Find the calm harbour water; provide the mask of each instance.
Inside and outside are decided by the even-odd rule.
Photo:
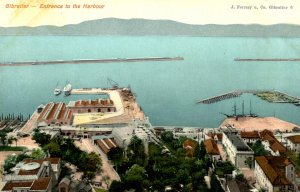
[[[235,102],[241,111],[241,102],[245,100],[245,111],[249,112],[249,102],[252,101],[252,110],[260,116],[275,116],[300,125],[300,107],[288,104],[274,104],[263,101],[250,94],[234,99],[227,100],[209,105],[195,104],[197,100],[239,89],[276,89],[300,97],[300,62],[235,62],[233,58],[300,58],[300,39],[266,38],[189,37],[158,36],[67,36],[1,36],[0,41],[0,62],[19,61],[89,59],[122,58],[161,57],[174,57],[179,56],[184,57],[184,61],[144,62],[97,64],[28,66],[16,67],[0,67],[0,114],[16,113],[31,114],[39,104],[51,101],[68,101],[79,97],[54,97],[53,91],[58,81],[62,87],[68,79],[74,88],[91,87],[108,87],[107,76],[123,86],[130,85],[132,89],[137,95],[137,99],[146,114],[154,125],[180,125],[206,127],[217,127],[225,117],[218,112],[232,114],[232,108]],[[84,99],[94,99],[98,96],[84,96]]]

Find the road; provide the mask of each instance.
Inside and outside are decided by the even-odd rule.
[[[80,149],[85,151],[89,153],[94,152],[99,155],[102,161],[102,174],[96,176],[95,180],[100,181],[102,181],[102,177],[104,176],[108,176],[110,178],[108,182],[110,183],[114,180],[120,181],[120,177],[109,162],[105,154],[95,145],[94,145],[90,139],[84,139],[80,142],[81,141],[75,141],[75,145],[79,147]],[[103,185],[101,185],[107,189],[108,189],[108,185],[107,187],[106,184],[103,183]]]

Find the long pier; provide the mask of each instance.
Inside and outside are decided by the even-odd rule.
[[[184,60],[184,58],[182,57],[148,57],[144,58],[124,58],[104,59],[84,59],[64,60],[60,60],[40,61],[30,61],[10,62],[0,62],[0,66],[25,66],[40,65],[44,65],[63,64],[75,64],[94,63],[110,63],[129,62],[139,62],[158,61],[165,61],[180,60]]]
[[[254,59],[248,58],[235,58],[234,61],[249,62],[300,62],[300,58],[252,58]]]

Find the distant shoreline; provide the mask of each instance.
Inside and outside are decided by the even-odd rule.
[[[41,61],[34,61],[14,62],[0,62],[0,67],[3,66],[24,66],[43,65],[64,64],[74,64],[93,63],[108,63],[127,62],[138,62],[157,61],[165,61],[180,60],[184,60],[184,58],[182,57],[149,57],[145,58],[125,58],[105,59],[85,59],[65,60],[61,60]]]

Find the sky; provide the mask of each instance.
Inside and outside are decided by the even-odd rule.
[[[121,18],[125,19],[138,18],[157,20],[172,20],[184,23],[193,24],[259,24],[268,25],[281,23],[296,24],[300,24],[300,1],[296,0],[0,0],[0,26],[4,27],[25,26],[32,26],[49,25],[62,26],[68,24],[76,24],[84,21],[105,18]],[[104,8],[83,8],[84,4],[100,6],[104,4]],[[60,5],[64,8],[40,8],[48,4],[53,5]],[[270,6],[287,7],[287,9],[271,9]],[[14,5],[29,6],[26,8],[10,8]],[[74,8],[73,4],[80,5],[80,8]],[[66,5],[70,5],[70,8],[66,8]]]

